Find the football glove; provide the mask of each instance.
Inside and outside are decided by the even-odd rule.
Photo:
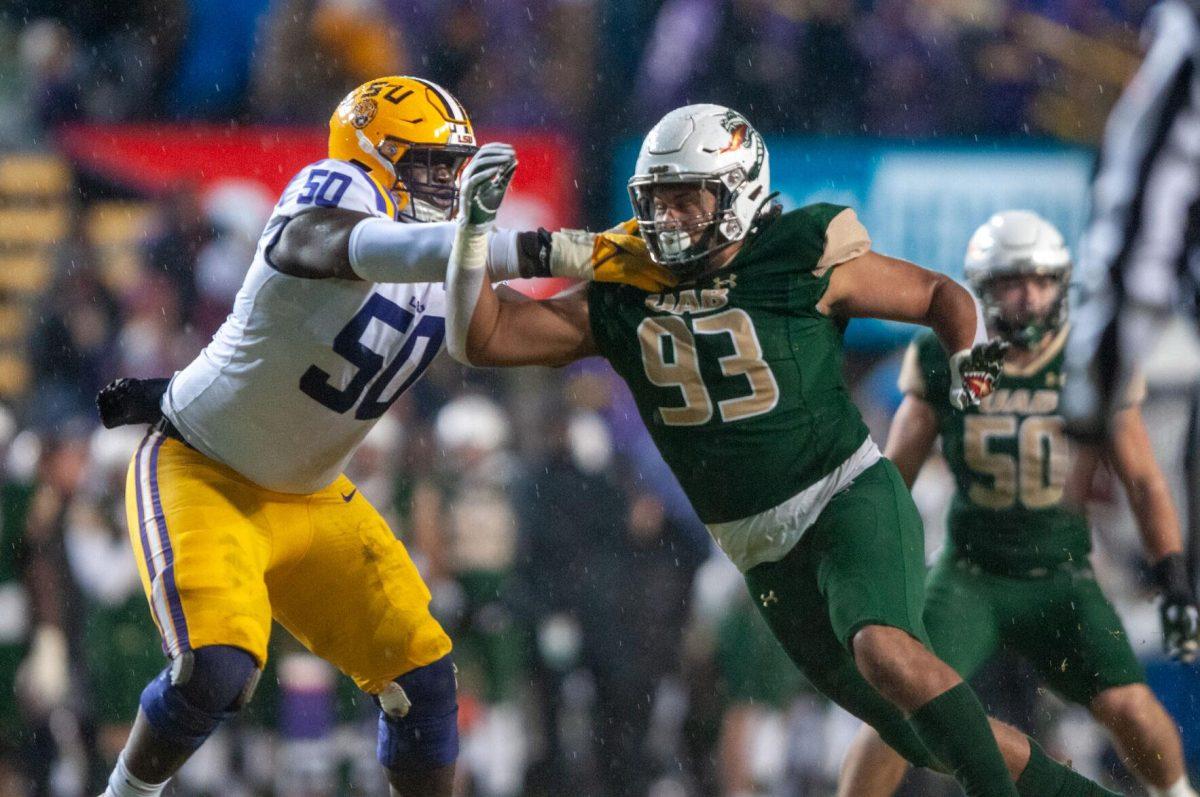
[[[645,242],[638,233],[638,223],[636,219],[632,219],[596,236],[593,247],[592,260],[594,281],[626,283],[649,292],[661,292],[674,287],[679,280],[669,269],[654,262],[649,256]]]
[[[1188,576],[1186,563],[1182,554],[1177,553],[1166,556],[1153,566],[1152,572],[1154,579],[1162,594],[1159,608],[1163,631],[1165,652],[1171,657],[1187,663],[1192,663],[1200,652],[1200,610]]]
[[[461,179],[460,201],[462,205],[460,221],[470,227],[483,228],[493,223],[517,165],[515,152],[511,146],[496,142],[491,142],[482,146],[465,169]]]
[[[109,429],[127,425],[142,423],[151,424],[156,422],[162,417],[160,403],[170,381],[165,378],[143,380],[139,379],[123,378],[111,382],[98,392],[96,402],[102,424]]]
[[[637,233],[637,220],[630,220],[602,233],[594,233],[586,230],[566,229],[550,232],[544,229],[518,234],[519,273],[522,278],[560,277],[588,281],[614,282],[628,284],[649,292],[661,292],[677,285],[677,277],[666,268],[655,263],[649,258],[645,243]]]
[[[969,350],[965,349],[953,355],[950,359],[950,402],[956,409],[963,410],[971,406],[977,406],[983,398],[991,394],[1002,370],[1004,355],[1009,345],[998,339],[978,344]]]

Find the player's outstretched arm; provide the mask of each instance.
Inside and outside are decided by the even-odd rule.
[[[538,302],[530,301],[503,302],[485,277],[486,237],[516,166],[515,155],[507,160],[499,159],[494,163],[473,161],[463,175],[462,206],[446,277],[447,303],[447,346],[453,357],[466,364],[478,366],[562,365],[595,352],[588,321],[586,301],[581,291],[559,299]]]
[[[973,298],[963,287],[947,276],[924,269],[909,262],[869,251],[839,265],[831,271],[829,285],[817,308],[823,312],[845,318],[865,317],[921,324],[932,329],[950,355],[951,389],[950,401],[959,409],[975,404],[990,393],[1002,367],[1003,343],[986,341]]]
[[[1191,662],[1200,650],[1200,613],[1184,555],[1180,522],[1164,475],[1153,454],[1150,439],[1139,407],[1135,405],[1118,411],[1112,419],[1112,436],[1108,445],[1108,455],[1118,476],[1123,484],[1133,510],[1155,581],[1162,594],[1160,610],[1167,653]]]
[[[950,353],[970,348],[977,340],[978,322],[974,300],[964,288],[945,275],[922,268],[910,262],[869,251],[834,268],[830,274],[830,284],[817,307],[823,312],[847,318],[865,317],[908,322],[930,327]]]
[[[512,301],[502,299],[487,281],[483,280],[473,308],[451,296],[450,308],[458,307],[471,315],[463,347],[458,350],[451,348],[451,354],[465,364],[481,367],[532,365],[561,366],[597,353],[590,331],[587,300],[583,292],[576,290],[565,296],[542,301]]]

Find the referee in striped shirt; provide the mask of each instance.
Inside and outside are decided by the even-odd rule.
[[[1098,442],[1105,440],[1113,400],[1137,359],[1146,355],[1174,311],[1181,306],[1196,311],[1196,288],[1200,280],[1200,0],[1165,0],[1152,9],[1147,28],[1152,40],[1144,62],[1114,108],[1107,125],[1093,191],[1093,210],[1077,269],[1079,303],[1072,313],[1072,328],[1067,348],[1063,411],[1070,431],[1077,438]]]
[[[1072,310],[1072,325],[1066,351],[1061,408],[1068,433],[1081,444],[1067,492],[1080,502],[1103,443],[1108,442],[1115,397],[1122,395],[1137,362],[1145,358],[1175,311],[1183,307],[1198,318],[1200,278],[1200,0],[1164,0],[1152,9],[1147,26],[1150,44],[1145,60],[1115,106],[1108,121],[1093,189],[1092,217],[1084,239],[1077,270],[1078,306]],[[1165,600],[1159,605],[1169,653],[1189,661],[1200,651],[1200,626],[1185,555],[1178,553],[1165,556],[1152,572]],[[1190,496],[1195,506],[1200,495]]]

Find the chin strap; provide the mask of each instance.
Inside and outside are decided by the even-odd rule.
[[[393,185],[399,180],[394,165],[381,155],[375,147],[361,130],[356,130],[356,139],[360,149],[370,158],[378,164],[392,179]]]

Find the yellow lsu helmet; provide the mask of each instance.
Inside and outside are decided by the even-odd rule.
[[[450,93],[433,82],[408,76],[388,76],[369,81],[356,88],[341,101],[330,120],[329,157],[348,161],[361,167],[395,201],[396,215],[416,221],[440,221],[453,218],[458,198],[458,179],[464,166],[477,149],[473,128],[464,107]]]

